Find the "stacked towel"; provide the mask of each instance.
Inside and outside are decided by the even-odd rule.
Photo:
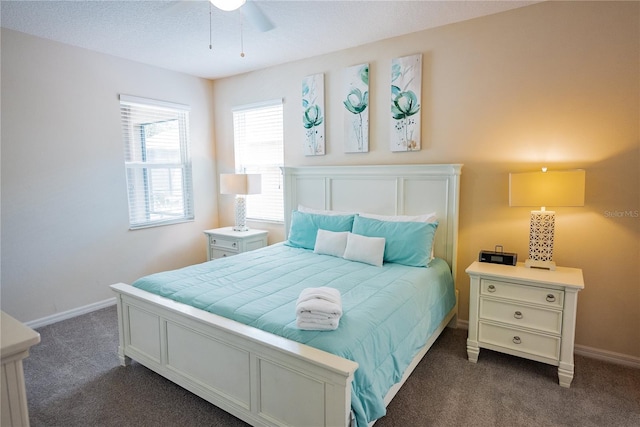
[[[337,329],[342,312],[341,294],[336,288],[322,287],[315,288],[306,288],[299,295],[296,306],[296,323],[299,329],[314,330],[333,330]]]

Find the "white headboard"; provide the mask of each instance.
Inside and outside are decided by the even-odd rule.
[[[386,215],[415,215],[436,212],[439,223],[434,245],[435,256],[448,260],[455,278],[456,266],[458,224],[459,186],[462,164],[434,164],[432,165],[395,165],[284,167],[285,233],[287,237],[290,225],[291,212],[301,205],[311,208],[352,212],[363,212]]]

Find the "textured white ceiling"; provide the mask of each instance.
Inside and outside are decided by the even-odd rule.
[[[45,1],[1,0],[0,22],[3,27],[76,46],[206,78],[219,78],[361,45],[371,42],[525,6],[539,1],[429,1],[425,0],[403,1],[369,1],[363,0],[341,1],[293,1],[257,0],[253,1],[275,25],[275,29],[267,32],[259,32],[249,24],[239,11],[225,12],[213,8],[211,16],[212,49],[210,49],[209,1],[167,0],[145,1]],[[241,24],[245,58],[241,57]]]

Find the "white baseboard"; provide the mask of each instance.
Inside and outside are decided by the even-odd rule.
[[[574,354],[611,363],[628,366],[640,369],[640,357],[633,356],[590,347],[582,345],[575,345],[574,350]],[[468,320],[464,320],[458,319],[457,324],[458,328],[468,330]]]
[[[640,369],[640,357],[633,356],[590,347],[581,345],[575,345],[574,354],[608,362],[632,367]]]
[[[116,298],[114,297],[106,300],[94,303],[63,312],[24,323],[30,328],[35,329],[85,314],[104,308],[111,306],[116,304]]]

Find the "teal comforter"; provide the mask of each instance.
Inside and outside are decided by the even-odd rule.
[[[358,362],[359,367],[355,373],[352,389],[352,406],[358,426],[366,426],[369,422],[385,415],[386,410],[383,399],[390,387],[400,380],[405,369],[445,316],[455,306],[455,292],[449,266],[444,260],[435,258],[427,269],[391,263],[378,267],[278,244],[257,250],[176,270],[149,275],[134,282],[133,286],[237,321],[289,339],[309,345]],[[306,287],[332,286],[341,292],[343,313],[336,331],[307,331],[296,328],[295,304],[299,294]]]

